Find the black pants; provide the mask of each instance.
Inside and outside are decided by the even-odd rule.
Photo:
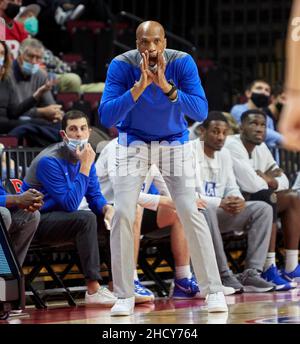
[[[97,217],[93,212],[80,210],[72,213],[57,211],[41,214],[40,224],[39,225],[34,238],[35,241],[41,244],[55,244],[67,242],[74,242],[78,251],[79,256],[83,272],[86,279],[93,280],[97,280],[101,279],[100,272],[100,263],[97,227]]]

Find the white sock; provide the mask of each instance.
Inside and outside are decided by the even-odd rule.
[[[285,252],[285,271],[289,273],[296,269],[296,268],[298,264],[298,250],[292,250],[286,249]]]
[[[175,275],[176,279],[181,279],[186,278],[190,279],[192,276],[190,265],[186,265],[184,266],[175,266]]]
[[[134,269],[134,280],[139,280],[137,272],[137,269]]]
[[[268,251],[267,256],[264,267],[264,271],[265,271],[272,265],[276,266],[275,253],[276,252],[269,252]]]

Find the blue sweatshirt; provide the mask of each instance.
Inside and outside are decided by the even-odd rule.
[[[120,55],[113,59],[109,67],[105,84],[105,88],[98,111],[101,122],[104,126],[109,127],[116,125],[120,133],[127,133],[129,143],[135,140],[140,140],[145,142],[166,140],[167,142],[178,141],[183,142],[188,140],[188,136],[187,123],[184,117],[186,115],[196,121],[202,122],[207,116],[208,106],[204,91],[202,87],[197,67],[192,57],[186,53],[174,50],[166,49],[164,55],[166,62],[166,69],[165,74],[168,81],[173,81],[178,89],[178,95],[177,100],[172,102],[162,91],[160,88],[153,83],[148,86],[136,102],[134,102],[130,90],[139,79],[141,74],[140,69],[141,56],[138,50],[132,50]]]
[[[44,204],[40,211],[43,213],[53,211],[60,211],[71,212],[76,211],[84,196],[85,196],[91,210],[97,215],[102,213],[102,208],[107,203],[101,192],[99,183],[94,164],[92,165],[89,176],[87,176],[79,172],[80,168],[80,161],[73,161],[68,149],[62,142],[51,146],[42,151],[32,162],[26,174],[22,187],[22,191],[26,191],[30,188],[35,188],[44,194]]]
[[[7,194],[0,181],[0,206],[2,207],[6,207],[6,196]]]

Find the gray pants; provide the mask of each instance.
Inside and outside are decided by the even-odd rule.
[[[40,214],[37,210],[34,213],[26,212],[22,209],[12,210],[11,211],[4,207],[0,207],[0,212],[10,236],[13,246],[15,252],[20,266],[22,266],[26,256],[29,247],[38,226],[40,218]]]
[[[220,208],[216,209],[215,207],[208,207],[205,212],[205,217],[210,229],[216,254],[217,261],[220,274],[225,277],[230,271],[227,262],[226,254],[225,253],[221,233],[225,233],[244,230],[247,231],[248,239],[248,245],[245,263],[245,269],[255,269],[262,271],[268,251],[272,228],[272,218],[273,218],[271,206],[264,202],[260,201],[248,201],[245,208],[241,213],[235,215],[231,215]]]
[[[55,211],[41,214],[41,220],[34,239],[38,244],[58,244],[71,242],[75,242],[78,252],[84,276],[88,280],[100,280],[100,266],[97,227],[97,216],[91,211],[80,210],[72,212]]]
[[[203,214],[196,207],[195,185],[190,183],[194,177],[193,173],[194,169],[191,150],[185,144],[175,147],[171,156],[164,157],[165,152],[162,148],[159,153],[151,151],[151,162],[153,162],[153,154],[157,154],[156,159],[160,160],[159,156],[163,155],[161,159],[162,165],[159,161],[155,164],[159,166],[176,206],[176,210],[183,225],[189,245],[194,272],[204,294],[222,291],[222,286],[218,269],[211,235]],[[133,275],[135,266],[134,255],[133,225],[134,221],[137,201],[144,179],[149,167],[150,146],[144,147],[138,154],[135,148],[119,147],[123,152],[117,156],[117,175],[114,179],[115,213],[112,223],[111,242],[112,270],[114,286],[114,292],[120,297],[128,298],[134,296]],[[123,176],[118,175],[128,162],[131,169],[127,175]],[[185,165],[184,174],[179,177],[178,173],[183,164]],[[172,168],[168,169],[166,162],[169,157]],[[134,166],[138,166],[140,171],[134,171]]]

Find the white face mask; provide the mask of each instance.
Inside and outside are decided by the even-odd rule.
[[[4,64],[4,56],[3,56],[1,57],[0,58],[0,69]]]
[[[67,141],[65,141],[66,145],[70,151],[75,153],[77,149],[77,146],[81,151],[84,148],[85,144],[89,143],[88,142],[88,139],[82,139],[84,140],[77,139],[73,139],[67,138]]]

